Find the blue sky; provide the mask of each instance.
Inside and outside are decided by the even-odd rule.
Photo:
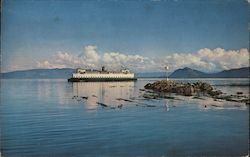
[[[240,53],[240,49],[248,48],[248,41],[249,3],[245,0],[207,0],[201,1],[197,0],[183,1],[185,0],[145,1],[140,0],[134,1],[115,0],[103,1],[87,1],[74,0],[70,1],[62,0],[5,0],[3,3],[1,30],[2,36],[2,64],[1,68],[2,72],[23,69],[46,68],[45,61],[49,63],[48,68],[55,67],[63,67],[74,66],[68,63],[63,64],[59,56],[65,55],[74,59],[82,53],[84,57],[80,65],[85,66],[84,59],[91,59],[91,63],[87,66],[97,67],[97,63],[108,63],[103,59],[105,52],[117,60],[114,63],[118,64],[117,57],[111,54],[113,52],[120,57],[123,55],[127,57],[137,56],[142,64],[136,65],[138,68],[134,71],[138,71],[143,64],[153,64],[159,60],[166,57],[175,58],[174,54],[181,55],[183,59],[189,54],[200,57],[197,52],[206,48],[215,53],[215,48],[222,48],[223,54],[233,51]],[[228,68],[232,68],[222,64],[218,65],[211,59],[205,63],[210,62],[215,65],[208,69],[200,68],[206,71],[214,71]],[[93,50],[99,57],[92,59],[93,55],[86,56],[86,46],[92,46]],[[180,67],[188,65],[199,70],[199,64],[193,63],[196,61],[190,61],[189,64],[178,65]],[[236,67],[242,66],[246,65],[246,60],[240,60]],[[160,60],[161,64],[168,64],[168,60]],[[153,67],[150,71],[157,71],[157,67]],[[133,65],[139,60],[135,59],[136,61],[128,63]],[[207,60],[202,57],[201,61]],[[92,62],[94,59],[98,62]],[[53,60],[60,60],[56,62]]]

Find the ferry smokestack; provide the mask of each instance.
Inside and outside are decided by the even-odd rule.
[[[105,67],[103,65],[102,67],[102,71],[105,71]]]

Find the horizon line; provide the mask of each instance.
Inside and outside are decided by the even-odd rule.
[[[76,68],[66,67],[64,68],[39,68],[27,69],[23,69],[11,71],[8,71],[4,72],[0,71],[1,74],[15,72],[21,72],[25,71],[38,70],[55,70],[70,69],[78,69]],[[186,68],[199,71],[205,73],[210,73],[208,74],[216,73],[228,70],[232,70],[246,68],[250,68],[250,64],[249,66],[239,67],[240,68],[225,69],[218,71],[210,72],[206,72],[199,70],[198,70],[195,68],[185,67],[181,67],[172,71],[168,71],[172,73],[173,72],[177,70],[186,69]],[[160,71],[156,71],[140,72],[133,72],[136,73],[152,73],[163,72],[167,72],[162,70]],[[91,69],[95,70],[97,69],[93,68]],[[92,68],[87,68],[90,69]]]

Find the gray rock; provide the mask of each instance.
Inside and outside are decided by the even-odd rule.
[[[220,90],[214,90],[212,86],[210,84],[203,82],[198,81],[192,84],[188,83],[184,84],[185,83],[178,83],[174,81],[170,80],[163,80],[161,81],[157,81],[153,83],[149,83],[143,87],[147,89],[153,90],[153,92],[162,93],[175,93],[180,94],[186,96],[192,96],[192,95],[196,96],[200,96],[200,94],[201,94],[212,97],[215,101],[219,101],[217,99],[235,102],[246,103],[244,104],[249,105],[250,101],[248,96],[244,96],[242,92],[237,92],[237,95],[227,95],[223,94]],[[147,99],[156,99],[160,97],[162,97],[152,93],[150,94],[144,94],[143,97]]]
[[[153,91],[169,93],[175,93],[187,96],[191,96],[195,94],[199,94],[201,92],[205,93],[211,95],[209,94],[215,95],[220,93],[216,91],[213,91],[213,87],[210,84],[202,82],[196,82],[192,84],[188,83],[184,84],[185,83],[177,83],[176,81],[170,80],[160,80],[162,81],[157,81],[151,84],[151,83],[146,84],[144,87],[144,88],[153,90]]]

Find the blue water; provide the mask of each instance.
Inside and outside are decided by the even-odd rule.
[[[5,156],[240,156],[248,154],[249,120],[249,107],[243,104],[243,107],[223,108],[218,109],[214,108],[204,109],[202,104],[188,99],[178,100],[168,100],[164,99],[150,100],[145,100],[142,96],[144,91],[140,91],[146,83],[155,81],[153,80],[138,80],[137,82],[85,83],[69,83],[65,80],[1,80],[1,104],[0,108],[1,128],[1,153]],[[225,86],[221,87],[215,87],[233,93],[240,91],[247,95],[249,90],[246,86],[233,87]],[[203,80],[215,84],[234,82],[241,83],[249,82],[248,80]],[[109,107],[102,107],[95,102],[105,103]],[[117,98],[133,100],[132,102],[117,100]],[[142,104],[155,105],[155,107],[146,107]],[[117,106],[121,104],[124,104],[120,110]],[[167,102],[169,106],[167,110],[165,106]],[[82,100],[81,96],[89,97]]]

